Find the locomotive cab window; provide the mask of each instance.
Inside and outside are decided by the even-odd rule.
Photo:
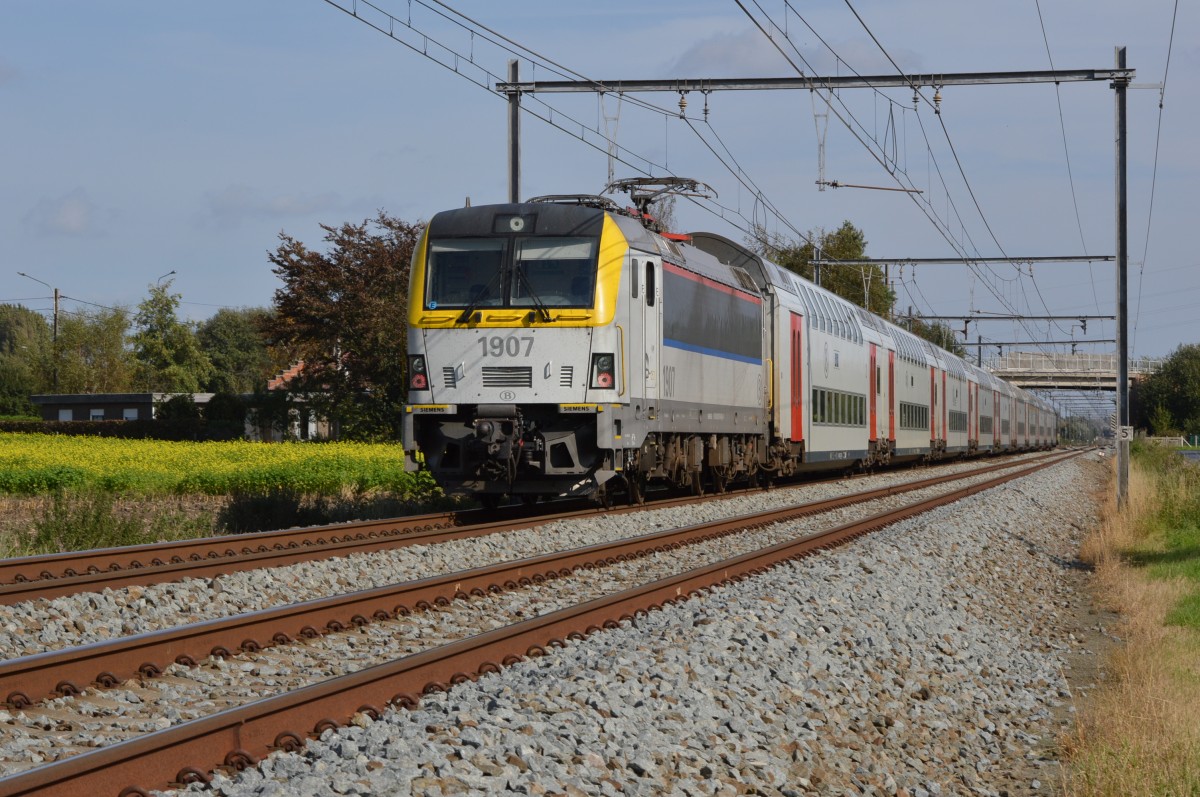
[[[597,274],[597,241],[590,237],[521,236],[515,237],[434,239],[430,242],[427,268],[425,305],[430,310],[441,308],[508,307],[590,308],[594,306]]]
[[[504,257],[505,241],[498,239],[464,239],[431,242],[428,268],[426,305],[430,309],[441,307],[462,307],[472,304],[479,306],[498,306],[502,300],[502,287],[500,279]]]
[[[510,297],[512,306],[533,306],[540,303],[546,306],[571,307],[592,307],[594,300],[596,271],[593,242],[585,238],[520,238],[517,242]]]

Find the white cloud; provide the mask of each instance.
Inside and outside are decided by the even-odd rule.
[[[689,77],[746,77],[785,76],[794,73],[784,59],[757,29],[749,28],[736,33],[718,33],[701,41],[684,52],[669,69],[670,74]]]
[[[273,196],[265,196],[255,188],[240,184],[233,184],[219,191],[209,192],[204,196],[210,218],[223,225],[237,225],[242,219],[291,218],[332,211],[340,207],[341,203],[339,195],[333,192],[325,192],[318,194],[284,194]]]
[[[795,76],[796,72],[793,63],[807,74],[824,76],[850,74],[847,62],[861,75],[895,74],[896,70],[881,51],[870,41],[863,39],[830,42],[833,52],[823,46],[798,45],[799,53],[778,33],[776,40],[787,55],[787,60],[758,28],[748,28],[739,32],[714,34],[686,50],[670,67],[670,74],[689,77],[780,77]],[[919,71],[922,58],[913,51],[901,49],[891,54],[906,71]]]
[[[24,222],[41,235],[58,236],[87,237],[102,234],[101,216],[105,215],[81,186],[65,195],[54,199],[44,198],[40,200],[25,215]]]

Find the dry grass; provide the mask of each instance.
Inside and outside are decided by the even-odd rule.
[[[1127,554],[1156,547],[1154,518],[1177,477],[1160,480],[1154,472],[1138,467],[1136,459],[1131,471],[1129,500],[1126,509],[1118,514],[1112,498],[1104,514],[1105,520],[1084,545],[1080,557],[1096,566],[1097,588],[1104,601],[1123,618],[1115,633],[1123,640],[1106,664],[1106,680],[1081,708],[1075,729],[1062,741],[1066,767],[1066,794],[1070,797],[1179,797],[1200,795],[1200,634],[1194,629],[1165,623],[1168,614],[1196,585],[1186,579],[1154,579],[1145,568],[1132,565]]]

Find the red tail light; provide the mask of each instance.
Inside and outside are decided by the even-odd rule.
[[[612,354],[602,353],[600,354],[593,354],[591,368],[590,388],[609,389],[615,387],[615,359]]]
[[[425,356],[420,355],[409,355],[409,385],[411,390],[427,390],[429,386]]]

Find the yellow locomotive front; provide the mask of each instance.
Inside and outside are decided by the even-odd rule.
[[[414,255],[409,300],[409,404],[406,408],[405,447],[413,460],[421,460],[447,492],[469,492],[492,504],[503,496],[593,495],[611,472],[612,431],[605,422],[604,409],[624,395],[621,355],[621,326],[617,321],[618,284],[628,248],[621,232],[605,210],[576,204],[526,203],[463,208],[437,214],[431,221]]]

